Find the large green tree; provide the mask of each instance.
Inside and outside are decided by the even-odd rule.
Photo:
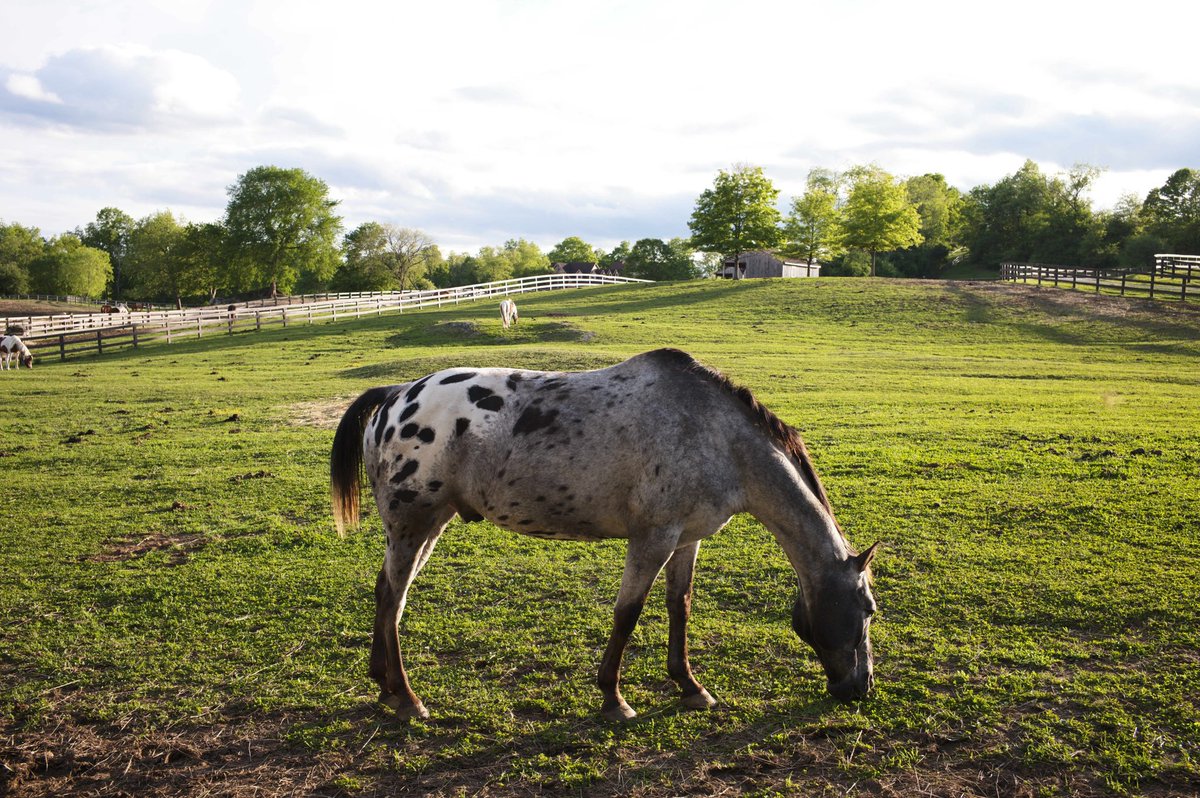
[[[225,245],[226,228],[219,222],[188,223],[185,228],[183,241],[179,253],[181,264],[179,289],[184,295],[205,294],[209,301],[214,300],[221,286],[220,282]]]
[[[115,207],[106,207],[98,211],[95,220],[87,224],[78,234],[82,242],[88,246],[108,252],[113,271],[109,294],[115,298],[121,298],[126,287],[126,276],[125,272],[130,238],[135,226],[135,220],[127,213]]]
[[[675,238],[667,242],[660,239],[645,238],[638,241],[633,245],[626,260],[626,272],[628,276],[661,281],[693,279],[699,274],[693,259],[693,251],[688,241],[681,238]]]
[[[367,292],[391,290],[394,284],[394,277],[388,266],[388,257],[386,235],[382,224],[373,221],[363,223],[346,234],[342,246],[344,261],[333,278],[332,286],[340,291]]]
[[[803,258],[810,264],[820,260],[828,261],[844,251],[843,235],[839,202],[839,176],[828,170],[819,168],[809,171],[805,193],[792,201],[790,214],[784,222],[782,251],[792,257]]]
[[[536,243],[523,239],[510,239],[504,244],[502,249],[511,265],[512,276],[516,278],[545,274],[551,272],[550,259],[540,248]]]
[[[39,293],[93,297],[101,297],[111,277],[112,269],[108,254],[101,250],[85,246],[75,234],[63,234],[47,241],[42,254],[30,265],[30,281],[32,289]]]
[[[1097,265],[1104,258],[1103,219],[1093,212],[1085,194],[1101,171],[1086,164],[1077,164],[1064,174],[1050,176],[1043,173],[1034,161],[1027,161],[1019,170],[994,184],[974,187],[969,194],[964,209],[965,223],[963,237],[974,261],[984,265],[994,266],[1006,261],[1051,263],[1071,265]]]
[[[720,170],[711,188],[704,191],[697,200],[689,224],[692,248],[705,252],[714,252],[733,257],[735,264],[743,252],[775,247],[780,238],[780,213],[776,205],[779,193],[760,167],[737,165],[730,170]],[[735,267],[734,278],[740,276]]]
[[[333,213],[338,203],[329,198],[326,183],[300,170],[261,165],[245,173],[228,189],[229,199],[224,220],[230,270],[227,283],[236,290],[245,291],[269,286],[272,297],[280,290],[289,291],[302,279],[310,286],[329,281],[339,265],[337,238],[341,229],[341,218]]]
[[[871,256],[871,276],[876,275],[877,254],[917,245],[922,239],[919,230],[920,218],[916,208],[909,200],[904,185],[877,165],[857,166],[848,171],[849,190],[844,209],[843,227],[847,246],[866,250]]]
[[[967,250],[962,241],[964,199],[960,191],[947,183],[943,175],[934,173],[910,177],[903,183],[909,200],[918,212],[920,232],[923,240],[919,245],[894,252],[890,258],[891,267],[902,276],[930,278],[941,276],[946,267],[966,258]]]
[[[382,226],[384,239],[387,265],[394,279],[396,289],[403,291],[411,287],[410,283],[419,278],[423,278],[435,255],[441,256],[431,238],[420,230],[386,224]]]
[[[168,209],[148,215],[136,222],[129,236],[126,257],[126,291],[134,296],[146,298],[167,296],[174,299],[177,307],[181,307],[182,272],[186,269],[182,246],[185,239],[185,228]]]
[[[1200,254],[1200,171],[1183,167],[1170,175],[1162,186],[1151,190],[1144,201],[1142,209],[1148,232],[1158,236],[1170,251],[1181,254]]]
[[[45,244],[37,228],[27,227],[14,222],[6,224],[0,223],[0,294],[23,294],[29,291],[31,266],[44,252]]]
[[[602,261],[602,253],[598,252],[593,246],[576,236],[570,236],[561,241],[547,253],[549,261],[553,263],[562,262],[562,263],[573,262],[596,263]]]

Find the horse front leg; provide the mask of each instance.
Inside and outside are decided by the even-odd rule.
[[[413,580],[427,561],[445,524],[453,514],[451,510],[447,516],[417,525],[388,522],[388,550],[384,566],[378,574],[376,588],[376,615],[368,674],[381,686],[379,701],[394,710],[400,719],[427,718],[429,714],[420,699],[411,688],[403,662],[399,641],[398,627],[406,602],[407,592]]]
[[[636,713],[623,698],[620,692],[620,672],[624,651],[640,616],[647,595],[655,579],[671,556],[678,533],[644,539],[630,539],[627,551],[625,568],[615,608],[613,629],[599,668],[597,683],[603,695],[601,714],[609,720],[622,721],[635,717]]]
[[[666,592],[669,621],[669,637],[667,666],[670,677],[679,685],[682,694],[681,705],[689,709],[706,709],[715,705],[716,701],[694,677],[689,662],[687,635],[687,626],[690,615],[694,569],[700,543],[696,542],[677,549],[666,566]]]

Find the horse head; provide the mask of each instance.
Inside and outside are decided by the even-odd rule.
[[[32,353],[21,354],[18,359],[19,365],[32,369],[33,359]]]
[[[821,574],[820,581],[811,586],[811,595],[806,598],[804,584],[793,607],[792,625],[797,635],[814,649],[826,673],[828,692],[839,701],[850,701],[864,698],[873,685],[873,658],[869,635],[871,619],[877,607],[870,589],[868,568],[876,550],[877,542],[861,554],[849,556],[830,572]]]

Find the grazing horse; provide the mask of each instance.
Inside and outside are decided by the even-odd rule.
[[[14,335],[8,335],[0,339],[0,363],[4,370],[11,370],[11,361],[15,355],[18,363],[18,367],[23,366],[32,369],[33,355],[20,338]]]
[[[508,329],[512,325],[518,324],[518,312],[516,304],[513,300],[505,298],[500,304],[500,309],[503,327],[504,329]]]
[[[537,372],[494,368],[451,368],[402,385],[369,389],[350,405],[336,430],[330,459],[333,513],[339,532],[358,523],[362,471],[368,473],[387,536],[386,557],[376,583],[376,614],[369,672],[382,688],[379,699],[403,718],[429,716],[404,670],[397,629],[411,582],[428,560],[445,525],[457,512],[466,522],[486,519],[507,529],[542,538],[591,541],[625,537],[628,545],[611,635],[599,668],[598,685],[603,694],[602,715],[617,721],[635,716],[618,689],[623,653],[654,579],[666,568],[669,626],[667,670],[681,689],[683,706],[700,710],[716,703],[691,673],[685,636],[699,542],[721,529],[735,512],[751,512],[770,530],[798,575],[798,594],[792,609],[792,628],[817,652],[834,698],[847,701],[865,697],[873,682],[869,627],[875,608],[868,567],[876,546],[856,555],[845,540],[799,435],[742,388],[678,350],[661,348],[602,370],[576,373]]]

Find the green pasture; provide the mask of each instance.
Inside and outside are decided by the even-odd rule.
[[[1196,795],[1200,782],[1200,308],[991,283],[819,279],[696,283],[554,292],[520,297],[521,326],[503,332],[495,302],[151,346],[0,374],[0,793],[293,795]],[[377,516],[341,540],[327,510],[331,425],[360,391],[459,364],[564,370],[595,369],[658,346],[678,346],[731,376],[803,433],[842,525],[857,548],[883,541],[875,567],[876,693],[859,705],[829,701],[817,660],[788,626],[795,577],[768,532],[744,516],[701,546],[690,638],[694,669],[721,704],[712,712],[679,712],[665,669],[666,614],[657,585],[626,657],[623,693],[641,717],[621,726],[600,720],[594,677],[610,624],[624,546],[530,540],[486,524],[453,522],[411,593],[401,635],[411,679],[433,717],[404,726],[379,707],[366,670],[382,536]]]

